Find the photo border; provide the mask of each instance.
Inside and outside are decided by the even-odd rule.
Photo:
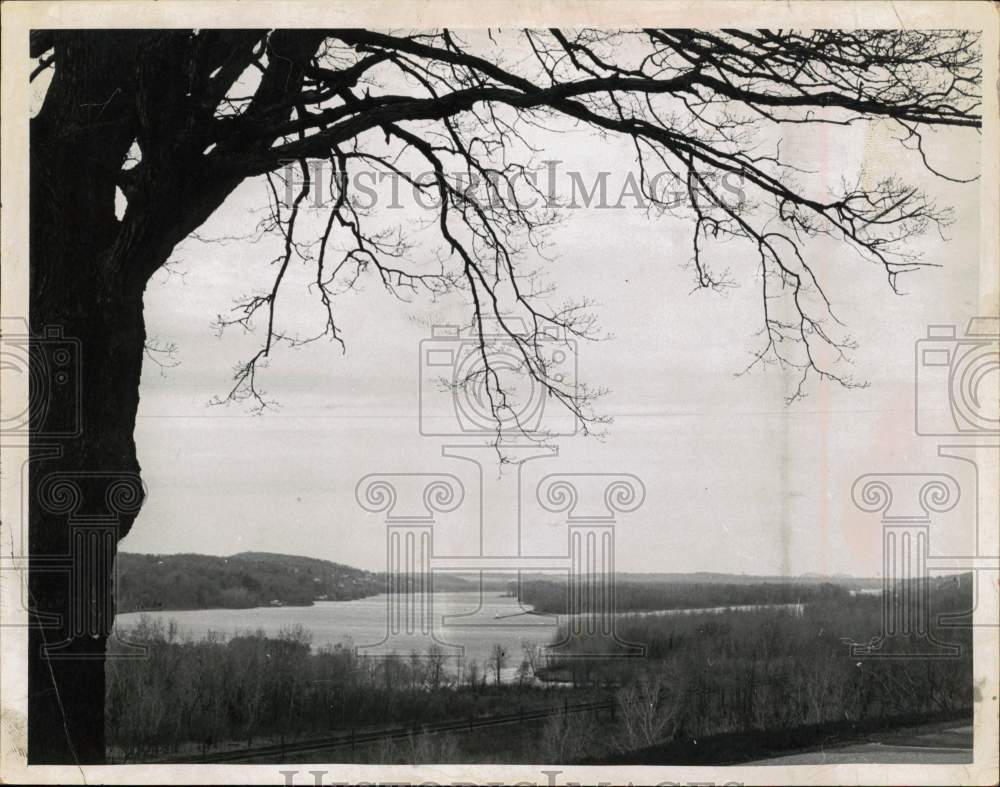
[[[240,1],[203,2],[131,0],[124,2],[7,2],[2,5],[2,115],[0,121],[2,184],[0,311],[5,317],[27,314],[28,250],[28,30],[35,28],[232,27],[431,27],[445,23],[454,29],[495,26],[626,26],[651,24],[681,27],[923,28],[978,29],[983,31],[983,106],[978,314],[997,314],[998,148],[998,7],[988,2],[768,2],[720,0],[697,4],[644,0],[559,2],[411,0],[390,4],[343,0],[333,3]],[[294,784],[312,784],[311,770],[327,770],[324,783],[409,783],[660,784],[664,783],[741,784],[979,784],[996,783],[998,772],[998,627],[974,627],[974,763],[959,765],[660,766],[456,765],[411,766],[358,764],[26,766],[23,734],[27,700],[27,630],[24,609],[4,603],[0,633],[0,781],[42,783],[288,783],[283,771],[298,771]],[[20,473],[0,473],[0,520],[7,525],[20,516]],[[7,375],[2,379],[4,412],[22,412],[27,398],[26,381]],[[27,459],[27,444],[4,442],[1,461],[4,468],[20,468]],[[0,572],[0,590],[7,599],[19,572]]]

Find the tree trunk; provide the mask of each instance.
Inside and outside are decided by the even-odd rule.
[[[116,543],[130,528],[143,499],[133,435],[144,346],[142,293],[147,276],[138,274],[137,260],[124,259],[120,224],[115,215],[115,179],[135,135],[131,96],[135,79],[134,46],[123,33],[106,32],[81,39],[67,34],[55,42],[60,68],[31,127],[29,326],[31,330],[30,441],[28,475],[30,628],[28,663],[28,763],[99,763],[104,761],[105,645],[115,615],[110,590]]]
[[[34,416],[28,479],[31,608],[36,617],[29,638],[29,762],[100,762],[104,759],[105,646],[114,618],[111,574],[118,539],[130,529],[143,497],[133,437],[144,341],[141,293],[108,301],[87,320],[67,319],[64,310],[47,310],[32,302],[33,363],[52,373],[46,378],[32,377],[31,403]],[[69,360],[70,378],[63,384],[53,379],[66,365]],[[51,440],[47,436],[63,429],[80,433]]]
[[[215,104],[205,107],[189,92],[196,54],[191,30],[34,31],[32,54],[52,50],[56,69],[39,112],[31,121],[29,326],[31,370],[29,388],[30,440],[28,472],[30,629],[29,636],[28,763],[99,763],[104,761],[105,654],[114,618],[112,571],[118,541],[129,532],[144,498],[133,436],[145,342],[143,295],[148,278],[165,263],[177,244],[216,210],[247,174],[238,168],[208,166],[202,153]],[[304,65],[324,37],[321,32],[288,32],[271,43],[286,55],[276,59],[257,89],[263,101],[299,88]],[[238,32],[222,43],[248,56],[261,34]],[[142,160],[131,172],[122,171],[132,145],[138,146]],[[129,202],[122,218],[116,217],[116,190],[120,186]]]
[[[232,187],[227,181],[193,194],[190,169],[178,168],[171,178],[162,178],[158,198],[129,205],[132,216],[123,223],[89,215],[88,202],[106,186],[91,168],[74,165],[63,151],[55,152],[32,137],[30,326],[32,371],[29,394],[31,426],[28,481],[30,570],[29,587],[36,626],[29,635],[29,762],[103,762],[104,756],[105,652],[114,617],[112,574],[118,541],[128,533],[145,497],[133,439],[145,342],[143,296],[148,277],[166,262],[192,212],[170,209],[184,198],[201,214],[210,213]],[[65,177],[61,198],[53,198],[52,183]],[[113,220],[113,184],[109,206]]]

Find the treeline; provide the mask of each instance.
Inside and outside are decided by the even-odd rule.
[[[266,553],[247,552],[225,557],[191,554],[156,555],[119,552],[116,561],[116,601],[119,612],[166,609],[245,608],[272,604],[307,606],[318,600],[349,600],[374,595],[384,591],[384,580],[380,575],[334,562],[304,557]]]
[[[533,674],[524,656],[517,673],[524,678],[500,687],[495,677],[497,663],[468,664],[458,673],[456,660],[439,651],[372,660],[357,655],[350,643],[311,647],[312,635],[301,626],[290,627],[273,638],[259,632],[226,638],[214,634],[198,641],[180,637],[176,624],[144,616],[136,626],[117,628],[106,670],[106,728],[109,756],[113,762],[140,762],[180,754],[203,754],[231,741],[247,746],[305,735],[384,726],[428,724],[446,719],[464,719],[536,709],[558,701],[565,692],[528,686]],[[142,658],[117,658],[122,642],[144,645],[146,652]]]
[[[639,581],[615,582],[615,610],[621,612],[806,603],[847,599],[850,595],[849,587],[833,583],[769,583],[745,584],[695,583],[671,583],[655,584]],[[533,607],[535,611],[556,614],[566,614],[569,610],[569,591],[566,583],[547,580],[533,580],[520,583],[519,600]]]
[[[940,615],[967,612],[972,606],[970,583],[935,585],[930,597],[931,637],[960,647],[960,653],[948,658],[922,658],[946,652],[926,639],[915,637],[886,644],[896,658],[866,658],[851,654],[851,643],[866,644],[877,641],[882,631],[882,602],[879,596],[853,596],[806,605],[802,610],[772,609],[695,614],[669,617],[628,615],[616,619],[618,638],[645,647],[645,659],[602,658],[596,654],[608,652],[606,644],[561,633],[560,657],[549,657],[548,675],[578,685],[625,685],[638,682],[645,687],[645,701],[636,703],[640,729],[657,728],[663,733],[646,740],[643,747],[666,743],[675,738],[696,738],[727,732],[789,728],[836,721],[880,720],[969,709],[970,719],[973,701],[971,628],[944,627],[937,622]]]
[[[615,575],[618,580],[624,582],[674,584],[678,583],[735,584],[756,584],[769,583],[811,585],[825,583],[830,583],[856,589],[881,587],[881,579],[859,577],[842,574],[825,575],[821,574],[779,575],[770,575],[738,574],[702,571],[681,573],[677,572],[654,572],[638,573],[617,571]],[[544,579],[548,577],[529,576],[528,579]]]

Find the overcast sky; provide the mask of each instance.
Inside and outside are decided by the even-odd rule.
[[[886,127],[793,126],[785,130],[782,152],[797,164],[819,172],[808,183],[900,173],[957,210],[945,241],[933,234],[917,243],[934,267],[901,278],[902,298],[890,292],[883,271],[839,243],[812,244],[812,258],[838,313],[858,342],[852,373],[871,387],[859,391],[810,382],[807,399],[786,407],[784,397],[795,380],[772,368],[737,377],[759,345],[760,309],[757,263],[750,246],[731,243],[710,252],[729,267],[738,286],[725,293],[695,290],[689,263],[691,225],[681,218],[649,217],[636,208],[572,210],[550,236],[554,262],[537,261],[562,297],[594,297],[600,326],[614,338],[579,349],[580,376],[612,390],[598,408],[615,419],[603,441],[578,436],[559,440],[559,456],[526,466],[525,551],[557,555],[565,544],[565,526],[530,507],[538,478],[554,472],[630,472],[644,479],[646,505],[620,520],[617,555],[619,570],[878,574],[881,556],[878,519],[853,511],[850,484],[861,473],[899,470],[966,473],[936,456],[936,443],[913,436],[914,343],[930,324],[964,323],[977,311],[978,184],[955,185],[921,172],[918,157],[894,144]],[[123,548],[129,551],[228,554],[252,549],[308,555],[374,569],[383,569],[383,529],[378,517],[361,512],[354,499],[356,481],[367,473],[437,471],[458,474],[471,492],[465,508],[440,526],[437,545],[450,553],[474,552],[475,492],[471,465],[441,457],[442,440],[418,432],[418,345],[433,323],[468,322],[463,300],[396,302],[372,277],[336,303],[348,352],[324,341],[296,350],[279,348],[261,379],[281,409],[253,417],[244,405],[209,406],[209,400],[228,391],[233,365],[251,355],[263,337],[231,331],[218,338],[211,323],[241,295],[267,283],[276,240],[258,242],[185,243],[177,250],[171,272],[158,273],[146,292],[147,334],[163,343],[176,343],[175,366],[163,370],[149,360],[144,367],[136,438],[149,498]],[[601,170],[610,171],[610,192],[634,165],[632,143],[566,127],[533,140],[589,182]],[[199,233],[205,238],[250,233],[267,198],[263,180],[243,185]],[[964,177],[978,172],[978,137],[972,131],[933,134],[928,148],[937,167]],[[972,539],[968,507],[959,506],[932,536],[932,551],[968,549]],[[318,299],[301,287],[286,291],[279,315],[304,326],[319,318]],[[430,240],[413,248],[414,259],[434,254]]]

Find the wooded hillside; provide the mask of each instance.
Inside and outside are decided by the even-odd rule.
[[[380,574],[329,561],[305,557],[257,552],[245,552],[226,557],[192,554],[157,555],[124,553],[117,555],[116,587],[117,609],[121,612],[156,609],[243,608],[270,605],[274,600],[284,605],[308,606],[317,600],[347,600],[374,595],[384,590],[384,580]]]

